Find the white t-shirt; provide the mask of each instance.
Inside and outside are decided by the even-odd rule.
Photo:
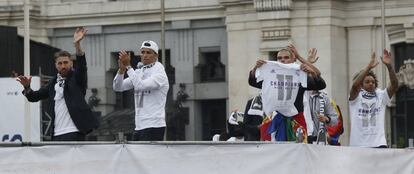
[[[129,77],[125,79],[123,75],[117,74],[114,79],[113,84],[113,89],[120,92],[125,90],[134,89],[135,109],[135,123],[136,127],[135,130],[140,130],[148,128],[166,127],[165,116],[165,108],[167,93],[169,89],[169,85],[167,76],[164,68],[162,64],[156,61],[154,64],[144,66],[141,68],[135,70],[135,71],[130,68],[127,72]]]
[[[283,64],[278,62],[272,61],[268,61],[256,70],[256,74],[257,82],[263,81],[262,86],[261,92],[262,96],[263,110],[266,113],[270,113],[273,111],[277,111],[285,116],[295,116],[298,112],[294,104],[300,86],[307,88],[307,75],[304,71],[300,70],[300,65],[296,64]]]
[[[387,90],[375,89],[376,97],[369,99],[362,97],[362,91],[360,91],[356,99],[349,101],[350,113],[351,128],[350,133],[350,146],[369,147],[377,147],[383,145],[387,145],[385,134],[384,124],[385,116],[386,105],[390,102],[390,98],[388,95]]]
[[[54,97],[55,103],[54,109],[55,111],[54,132],[54,136],[62,135],[65,134],[73,132],[79,132],[79,131],[71,118],[71,117],[67,108],[63,93],[64,90],[63,85],[61,87],[57,82],[54,87],[56,92]]]

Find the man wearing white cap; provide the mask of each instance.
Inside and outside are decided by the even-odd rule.
[[[124,51],[119,52],[119,61],[118,59],[119,69],[116,75],[113,82],[113,87],[114,91],[120,92],[132,89],[134,89],[135,109],[135,129],[133,137],[133,141],[162,141],[163,139],[166,125],[165,118],[165,106],[167,94],[169,87],[168,79],[163,65],[157,61],[158,57],[158,45],[153,41],[144,41],[140,48],[140,52],[141,60],[138,64],[135,70],[130,66],[131,59],[129,54]],[[128,75],[128,78],[124,78],[125,71]]]

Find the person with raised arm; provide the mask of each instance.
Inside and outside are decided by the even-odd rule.
[[[249,85],[261,89],[263,108],[265,115],[274,115],[270,112],[276,111],[277,113],[272,120],[272,124],[268,130],[268,133],[277,133],[271,137],[278,141],[294,141],[298,139],[301,140],[306,141],[307,137],[307,129],[303,113],[303,97],[305,90],[320,90],[326,88],[326,83],[320,75],[320,71],[307,60],[301,57],[298,53],[294,45],[291,44],[286,48],[279,50],[276,57],[276,61],[257,60],[256,65],[249,73]],[[317,59],[316,56],[316,49],[312,49],[312,53],[308,56],[313,56],[311,60]],[[301,134],[302,137],[296,137],[295,132],[299,131],[303,131]],[[301,64],[295,64],[296,60],[300,60]]]
[[[387,68],[389,73],[390,83],[386,89],[378,89],[378,81],[376,76],[372,71],[379,63],[376,58],[375,53],[372,53],[370,62],[366,67],[355,76],[350,92],[349,98],[350,118],[351,127],[350,130],[350,146],[369,147],[378,147],[385,148],[387,145],[384,126],[385,126],[385,115],[386,105],[390,102],[391,98],[398,90],[398,81],[393,67],[392,66],[392,60],[390,52],[384,49],[383,54],[382,61]]]
[[[74,36],[74,44],[76,51],[76,66],[74,66],[70,53],[66,51],[60,51],[55,54],[55,66],[58,72],[55,77],[50,80],[47,85],[42,87],[38,90],[34,90],[30,88],[31,76],[18,76],[16,80],[20,82],[24,88],[23,95],[31,102],[38,102],[39,100],[50,99],[48,112],[52,118],[52,141],[83,141],[86,139],[86,135],[98,127],[98,123],[89,106],[85,100],[85,96],[87,87],[87,68],[85,54],[81,47],[81,42],[84,38],[86,36],[87,30],[82,27],[76,29]]]

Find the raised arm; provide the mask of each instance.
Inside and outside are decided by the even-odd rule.
[[[397,92],[398,88],[398,80],[395,72],[394,69],[391,64],[392,64],[392,60],[390,52],[388,50],[384,49],[383,54],[382,61],[386,66],[388,70],[390,78],[390,83],[387,88],[387,92],[390,98]]]
[[[317,55],[317,50],[314,48],[313,48],[309,50],[308,54],[308,58],[307,60],[312,64],[316,63],[318,61],[319,57]]]
[[[353,82],[350,93],[349,101],[352,101],[356,99],[358,95],[359,91],[361,88],[363,81],[365,77],[369,72],[372,69],[376,67],[379,63],[376,59],[376,57],[375,53],[376,52],[372,53],[370,62],[369,63],[357,76],[355,80]]]
[[[74,43],[76,51],[76,55],[83,55],[84,53],[82,49],[80,44],[81,40],[85,37],[88,30],[87,30],[82,27],[78,27],[75,32],[74,35]]]
[[[143,79],[143,73],[132,73],[132,70],[127,72],[130,79],[133,85],[134,89],[139,90],[148,90],[157,89],[165,85],[168,85],[168,80],[167,76],[163,67],[152,67],[154,68],[158,68],[160,69],[156,69],[154,73],[150,74],[152,75],[145,79]]]
[[[81,92],[85,95],[86,94],[87,82],[87,65],[85,55],[81,47],[81,42],[84,38],[86,36],[87,30],[82,27],[78,27],[74,33],[74,44],[76,51],[76,63],[75,74],[77,82],[81,87],[83,91]]]
[[[254,76],[255,76],[256,69],[260,67],[264,64],[266,63],[266,61],[261,59],[258,59],[256,62],[255,66],[250,72],[251,75]]]
[[[317,50],[314,48],[313,48],[309,50],[308,59],[303,59],[305,58],[301,57],[296,48],[293,44],[289,44],[288,47],[289,49],[293,54],[296,58],[298,60],[302,63],[301,68],[302,70],[315,77],[320,75],[321,74],[318,68],[316,67],[309,61],[307,60],[313,60],[316,62],[317,58],[318,59],[316,55],[317,55]]]
[[[321,90],[326,88],[326,84],[324,80],[321,76],[321,74],[319,70],[316,66],[312,65],[320,58],[317,55],[317,51],[314,47],[308,51],[308,56],[306,61],[299,55],[294,45],[290,44],[288,47],[292,52],[295,56],[297,58],[305,62],[301,64],[301,70],[305,71],[308,75],[307,82],[307,86],[306,90]]]

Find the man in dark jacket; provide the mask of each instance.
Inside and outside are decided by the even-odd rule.
[[[73,67],[73,62],[70,54],[66,51],[60,51],[55,54],[55,65],[58,73],[54,78],[49,81],[47,85],[40,88],[39,90],[35,91],[30,88],[31,77],[20,76],[16,79],[23,85],[24,89],[23,93],[30,102],[35,102],[46,99],[50,99],[49,112],[52,118],[53,128],[53,141],[84,141],[87,134],[97,127],[97,121],[93,115],[92,112],[85,99],[87,84],[87,69],[85,57],[85,53],[81,50],[80,42],[85,36],[87,31],[83,28],[77,28],[74,34],[74,43],[76,50],[76,67]]]
[[[244,117],[243,122],[244,120],[245,137],[245,141],[260,141],[260,125],[262,124],[263,118],[263,114],[264,116],[262,109],[261,96],[260,95],[248,100],[248,101],[245,108]]]
[[[275,139],[278,141],[292,141],[298,138],[298,140],[306,142],[307,138],[306,125],[303,113],[303,97],[305,90],[321,90],[326,87],[326,83],[320,75],[320,71],[309,61],[300,56],[294,45],[290,44],[288,48],[279,50],[277,54],[276,60],[281,63],[286,64],[290,64],[296,62],[297,59],[301,62],[300,69],[308,74],[307,83],[307,87],[305,88],[300,85],[294,104],[295,107],[299,114],[293,115],[283,115],[279,114],[274,117],[277,119],[273,119],[271,129],[269,129],[269,133],[276,132]],[[257,82],[255,75],[257,69],[267,62],[263,60],[257,60],[256,65],[249,73],[248,81],[250,86],[261,89],[263,81]],[[311,49],[308,56],[308,59],[315,59],[317,53],[316,49]],[[297,132],[299,128],[304,131],[301,137],[296,137],[295,132]],[[281,131],[285,126],[289,126],[285,133],[285,131]]]

